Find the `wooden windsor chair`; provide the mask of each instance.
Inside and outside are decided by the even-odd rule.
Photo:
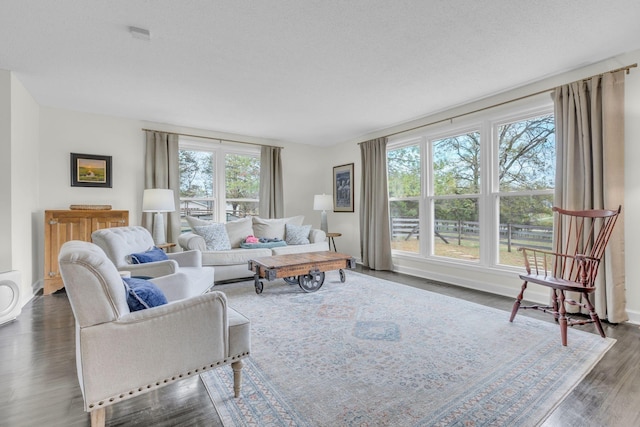
[[[594,323],[600,335],[604,338],[605,334],[599,318],[589,297],[596,290],[595,281],[601,260],[614,227],[621,210],[621,206],[616,210],[594,210],[572,211],[554,207],[555,216],[554,225],[554,252],[530,248],[518,248],[523,253],[526,273],[518,276],[524,281],[512,309],[509,322],[513,321],[519,309],[535,309],[553,315],[560,328],[562,345],[567,346],[567,327],[579,324]],[[522,305],[523,296],[529,282],[552,288],[551,305]],[[571,318],[567,316],[566,304],[578,306],[588,311],[590,318]],[[566,292],[576,292],[579,298],[574,298]]]

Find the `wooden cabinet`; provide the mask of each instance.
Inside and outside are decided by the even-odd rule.
[[[58,263],[59,250],[64,243],[71,240],[91,241],[91,233],[96,230],[104,228],[124,226],[128,226],[128,211],[116,210],[46,210],[44,221],[45,230],[44,265],[44,295],[55,292],[64,286],[59,272]]]

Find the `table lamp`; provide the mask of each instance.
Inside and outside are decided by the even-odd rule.
[[[313,209],[322,211],[321,216],[321,229],[326,233],[328,232],[327,217],[326,210],[330,210],[333,209],[333,199],[332,195],[327,195],[324,194],[320,195],[314,195],[314,205]]]
[[[153,231],[152,233],[153,239],[156,245],[166,243],[165,233],[164,218],[162,212],[171,212],[175,211],[174,191],[170,189],[145,189],[143,195],[143,203],[142,210],[145,212],[155,212],[153,223]]]

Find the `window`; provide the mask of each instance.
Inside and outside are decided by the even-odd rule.
[[[515,249],[519,246],[525,246],[552,249],[553,219],[552,209],[555,178],[555,128],[553,115],[548,114],[496,125],[494,130],[498,144],[498,188],[500,241],[499,252],[499,264],[522,266],[522,256]]]
[[[240,149],[233,146],[207,144],[196,141],[181,139],[179,154],[181,215],[183,219],[183,229],[189,228],[185,220],[186,215],[222,222],[258,214],[260,165],[259,150],[244,148]]]
[[[473,122],[438,129],[438,133],[426,129],[422,134],[405,139],[400,138],[390,141],[387,151],[390,213],[392,233],[392,249],[396,255],[410,253],[428,258],[483,265],[522,266],[522,256],[516,248],[523,245],[550,248],[555,169],[555,130],[551,106],[547,104],[542,108],[524,110],[520,113],[511,110],[508,117],[503,113],[487,111]]]

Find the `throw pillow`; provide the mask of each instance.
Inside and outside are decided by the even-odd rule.
[[[129,255],[128,259],[131,264],[140,264],[161,261],[169,259],[167,255],[161,248],[154,247],[149,250],[142,253],[134,253]]]
[[[127,295],[127,301],[130,311],[137,311],[166,304],[169,303],[162,291],[153,283],[147,280],[136,278],[122,278]]]
[[[209,225],[198,226],[193,227],[193,231],[204,238],[208,250],[213,251],[230,250],[231,246],[225,225],[221,223],[213,223]]]
[[[252,222],[251,216],[228,222],[225,224],[230,243],[232,248],[238,248],[248,235],[253,235]]]
[[[285,226],[285,240],[288,245],[299,245],[310,244],[309,236],[311,228],[311,225],[302,225],[300,226],[292,224],[287,223]]]
[[[253,233],[256,237],[273,238],[279,238],[283,240],[285,239],[285,224],[302,225],[305,216],[294,216],[296,217],[291,217],[275,219],[265,219],[258,217],[253,217]]]
[[[186,216],[186,220],[192,230],[195,226],[200,226],[209,225],[214,223],[214,221],[208,220],[204,220],[196,217],[190,216]]]

